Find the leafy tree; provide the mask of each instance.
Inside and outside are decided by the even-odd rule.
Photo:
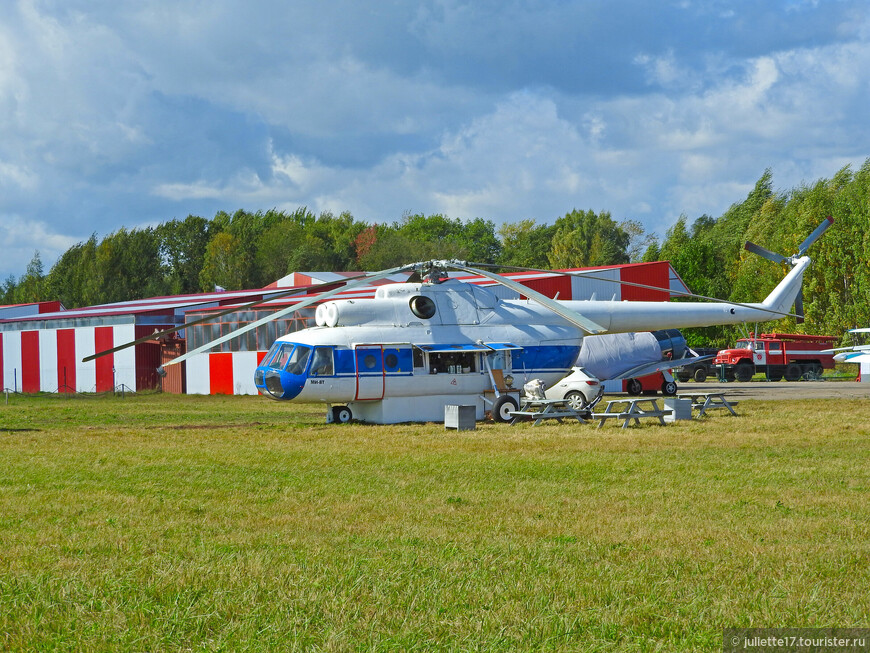
[[[28,265],[26,273],[20,279],[14,292],[14,297],[15,303],[32,303],[42,301],[44,296],[43,290],[44,282],[43,266],[39,252],[35,251],[34,255]]]
[[[547,256],[553,268],[567,268],[617,264],[629,262],[627,250],[631,237],[622,227],[612,220],[609,212],[602,212],[596,215],[591,209],[585,212],[575,210],[556,221],[556,228],[551,249]]]
[[[213,291],[216,286],[234,290],[244,289],[250,265],[247,259],[248,253],[242,245],[238,236],[228,232],[220,232],[213,237],[206,248],[203,268],[200,274],[200,286],[203,291]]]
[[[547,254],[551,246],[556,229],[555,225],[538,225],[534,220],[526,219],[516,223],[504,223],[499,229],[499,236],[502,242],[502,250],[497,262],[503,265],[541,269],[547,268],[549,264]]]
[[[214,228],[208,220],[198,216],[189,215],[184,221],[174,220],[160,224],[156,229],[162,262],[166,270],[168,290],[170,294],[185,294],[199,292],[199,275],[202,268],[206,249]]]

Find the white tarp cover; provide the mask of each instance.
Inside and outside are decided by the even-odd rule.
[[[611,378],[644,363],[656,362],[662,359],[662,351],[658,341],[652,333],[647,332],[594,335],[584,337],[576,365],[584,367],[591,374],[602,380]]]

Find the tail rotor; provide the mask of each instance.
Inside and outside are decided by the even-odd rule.
[[[785,256],[772,251],[748,241],[745,244],[745,249],[762,257],[776,263],[786,263],[792,266],[801,258],[805,255],[810,246],[834,223],[833,217],[827,216],[800,245],[797,253],[791,256]],[[800,316],[796,321],[799,323],[804,323],[804,310],[802,288],[798,293],[795,299],[795,313]]]

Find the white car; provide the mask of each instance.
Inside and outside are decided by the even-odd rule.
[[[570,373],[545,391],[545,398],[550,399],[566,399],[571,407],[577,411],[588,407],[599,399],[603,392],[603,387],[600,381],[581,367],[574,367]]]

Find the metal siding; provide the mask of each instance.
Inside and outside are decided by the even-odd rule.
[[[613,298],[618,301],[624,298],[622,294],[622,284],[618,283],[620,278],[618,269],[591,270],[590,273],[598,279],[591,279],[582,275],[574,275],[571,280],[572,300],[588,300],[593,298],[606,301]]]
[[[44,329],[39,331],[40,355],[40,380],[41,390],[45,392],[57,392],[58,388],[56,381],[58,376],[57,372],[58,366],[57,338],[55,329]]]
[[[638,301],[668,301],[670,297],[669,289],[670,283],[669,264],[665,262],[654,262],[647,264],[642,264],[621,268],[621,280],[629,282],[656,286],[667,290],[659,291],[622,284],[622,299]]]
[[[95,359],[95,386],[96,392],[108,392],[114,390],[114,354],[108,354]],[[95,351],[98,353],[105,350],[110,349],[114,346],[113,333],[113,327],[95,327],[94,332],[94,341]]]
[[[95,354],[95,344],[94,327],[77,327],[75,331],[76,375],[76,390],[80,392],[94,392],[96,383],[96,365],[95,361],[90,361],[86,363],[82,362],[82,358]]]
[[[129,348],[113,353],[114,381],[113,387],[123,385],[127,388],[134,391],[139,389],[136,385],[136,356],[134,347],[127,347]],[[113,331],[113,343],[121,344],[135,340],[135,328],[133,324],[121,325],[112,327]]]
[[[233,353],[227,352],[209,354],[209,394],[216,394],[233,395]]]
[[[29,393],[35,393],[40,391],[40,372],[39,349],[39,331],[22,331],[21,336],[22,368],[21,375],[21,386],[22,392]]]
[[[233,364],[234,394],[239,395],[257,395],[258,391],[254,383],[254,373],[259,362],[263,355],[259,352],[233,352]]]
[[[161,345],[156,342],[146,342],[135,346],[135,372],[136,390],[156,389],[161,386],[156,370],[161,363]],[[154,327],[148,326],[135,326],[134,339],[143,337],[153,333]]]
[[[57,349],[57,366],[58,392],[66,393],[75,391],[77,372],[76,366],[75,329],[60,329],[56,331]]]
[[[185,366],[186,376],[186,386],[188,394],[210,394],[210,388],[209,362],[210,356],[208,353],[204,353],[193,356],[181,364]]]
[[[572,292],[572,281],[570,277],[566,276],[555,276],[551,277],[525,280],[522,284],[550,298],[556,298],[557,294],[559,300],[569,300],[573,299]]]

